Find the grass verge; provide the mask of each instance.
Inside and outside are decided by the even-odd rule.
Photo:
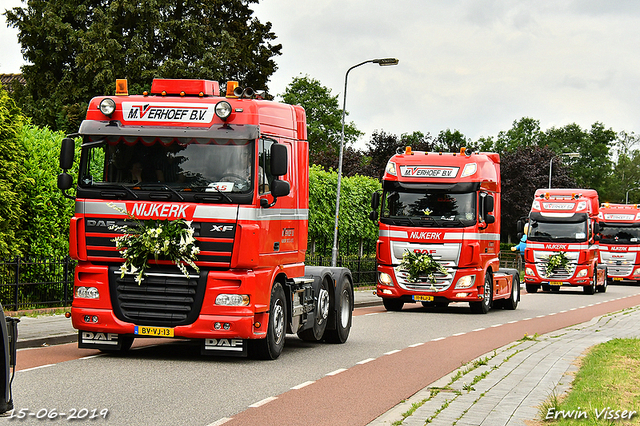
[[[547,401],[540,407],[540,416],[544,424],[567,425],[640,425],[640,339],[613,339],[605,343],[594,346],[582,359],[580,367],[573,382],[571,391],[564,396],[551,395]]]

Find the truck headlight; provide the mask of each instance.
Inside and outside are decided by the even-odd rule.
[[[250,298],[249,295],[231,294],[219,294],[216,298],[215,304],[225,306],[248,306],[250,302]]]
[[[633,273],[633,275],[640,275],[640,268],[636,269],[635,270]]]
[[[475,276],[473,275],[468,275],[460,278],[457,282],[455,286],[456,289],[465,289],[470,287],[474,285],[475,280]]]
[[[99,290],[95,287],[90,287],[78,286],[75,290],[75,298],[94,299],[99,299]]]
[[[232,109],[232,108],[229,102],[225,101],[220,101],[215,105],[214,110],[216,115],[224,121],[226,121],[229,116],[231,115]]]
[[[393,286],[393,282],[392,278],[389,274],[382,272],[380,272],[379,275],[379,282],[384,285],[389,286]]]
[[[105,98],[100,102],[99,106],[99,110],[105,115],[110,117],[115,111],[116,109],[116,104],[114,100],[110,98]]]
[[[525,270],[525,275],[532,276],[534,276],[535,275],[533,269],[529,267],[526,267]]]
[[[588,269],[582,269],[584,270],[580,270],[576,276],[578,278],[584,277],[587,276],[588,272]]]

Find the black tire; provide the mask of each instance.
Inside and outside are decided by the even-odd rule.
[[[478,302],[469,302],[472,313],[479,314],[484,314],[488,313],[491,308],[492,303],[493,285],[491,274],[486,272],[484,282],[484,296],[482,301]]]
[[[531,284],[525,284],[525,286],[527,293],[535,293],[538,291],[539,287],[539,285]]]
[[[323,338],[327,343],[344,343],[348,338],[352,322],[352,294],[353,294],[351,281],[346,277],[343,277],[340,283],[336,283],[337,287],[336,297],[333,302],[332,311],[335,312],[335,329],[326,329]]]
[[[592,295],[595,294],[596,290],[597,276],[597,272],[594,267],[593,276],[593,278],[591,284],[583,287],[583,290],[584,294]]]
[[[511,292],[509,298],[503,301],[503,305],[506,310],[516,310],[520,297],[520,286],[519,275],[517,272],[512,274],[512,287]]]
[[[383,298],[383,304],[386,310],[389,311],[401,311],[403,307],[404,303],[404,302],[399,299],[389,298]]]
[[[130,349],[134,341],[135,337],[127,335],[119,335],[118,338],[121,344],[119,349],[100,349],[101,352],[106,353],[123,354],[127,353]]]
[[[271,360],[277,359],[280,355],[284,347],[286,333],[287,313],[287,308],[284,290],[278,281],[272,287],[270,303],[269,318],[266,338],[251,341],[254,348],[254,353],[256,357],[260,359]]]
[[[298,337],[303,340],[309,342],[317,342],[321,340],[324,334],[327,324],[329,313],[330,305],[329,286],[326,280],[321,281],[316,300],[316,307],[314,315],[313,327],[301,331],[297,333]]]

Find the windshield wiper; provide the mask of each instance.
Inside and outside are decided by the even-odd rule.
[[[91,187],[98,189],[114,187],[123,189],[133,196],[135,199],[139,199],[139,197],[133,190],[126,186],[122,184],[116,183],[102,183],[98,184],[91,184]]]
[[[184,197],[179,193],[172,188],[162,183],[142,183],[138,185],[142,187],[147,186],[156,187],[165,189],[169,191],[178,196],[178,198],[182,201],[184,201]]]

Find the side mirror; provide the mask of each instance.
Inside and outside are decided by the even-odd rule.
[[[285,196],[290,194],[290,186],[289,182],[277,179],[272,182],[271,187],[271,193],[274,198]]]
[[[374,210],[378,210],[378,209],[380,205],[380,193],[378,192],[374,192],[372,195],[371,204],[371,208]]]
[[[485,198],[484,203],[484,210],[485,216],[489,213],[494,211],[495,204],[495,200],[493,196],[488,194]],[[495,222],[495,217],[494,220]]]
[[[599,223],[595,222],[593,225],[593,230],[594,234],[596,234],[600,233],[600,228]]]
[[[73,167],[73,163],[75,151],[75,144],[73,139],[69,138],[63,138],[61,145],[61,150],[59,160],[60,168],[64,170],[68,170]]]
[[[492,224],[495,223],[496,219],[494,216],[487,214],[485,218],[485,222],[488,224]]]
[[[522,220],[518,220],[516,223],[516,228],[518,235],[518,239],[520,239],[524,233],[524,224]]]
[[[287,173],[288,165],[288,158],[287,147],[284,145],[275,143],[271,145],[270,152],[270,164],[271,174],[274,176],[282,176]],[[273,188],[271,192],[273,193]]]
[[[369,215],[369,219],[374,222],[376,222],[378,219],[378,212],[376,210],[372,210]]]
[[[73,178],[68,173],[64,172],[60,174],[59,173],[57,180],[57,185],[60,190],[65,191],[72,188],[73,184]]]

